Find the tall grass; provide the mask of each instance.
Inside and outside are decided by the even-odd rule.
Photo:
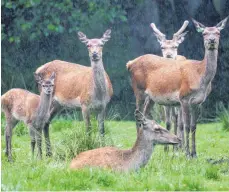
[[[63,160],[67,160],[66,161],[71,159],[81,152],[101,147],[108,145],[110,146],[114,144],[112,140],[109,136],[109,132],[106,128],[106,137],[103,137],[99,135],[98,131],[97,126],[93,126],[94,123],[95,125],[95,120],[93,120],[92,126],[93,127],[89,133],[86,132],[85,129],[84,125],[80,124],[79,124],[75,127],[71,129],[68,129],[62,132],[62,133],[58,139],[58,143],[55,144],[55,148],[54,155],[57,159]]]
[[[222,126],[223,130],[228,131],[229,131],[229,103],[227,107],[222,103],[219,103],[218,106],[218,115],[219,119],[222,124]]]

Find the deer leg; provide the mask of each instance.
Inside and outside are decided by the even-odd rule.
[[[37,127],[35,134],[36,132],[35,137],[36,135],[36,141],[38,149],[38,159],[40,159],[41,161],[42,157],[42,129],[38,128]]]
[[[90,117],[90,111],[86,106],[82,106],[82,112],[83,118],[85,122],[86,127],[86,131],[89,135],[90,133],[91,128]]]
[[[182,114],[182,110],[183,109],[179,108],[178,113],[178,129],[179,137],[181,140],[180,145],[179,143],[179,148],[182,149],[183,149],[184,145],[184,132],[183,121]]]
[[[174,134],[177,135],[178,135],[177,126],[178,128],[178,118],[177,109],[174,107],[172,107],[172,115],[174,126]],[[174,145],[173,148],[174,151],[178,149],[177,145]]]
[[[197,157],[196,152],[196,124],[198,116],[198,106],[196,105],[192,105],[191,108],[191,128],[192,142],[192,146],[191,157],[195,158]]]
[[[164,107],[165,112],[166,122],[166,128],[169,132],[171,128],[171,107],[167,106]],[[167,145],[164,146],[164,151],[167,152],[169,151],[169,146]]]
[[[104,126],[105,112],[105,108],[103,109],[102,110],[98,112],[98,121],[99,131],[102,136],[104,136],[105,132]]]
[[[29,125],[30,136],[31,140],[31,147],[32,155],[32,159],[34,159],[34,153],[36,141],[35,138],[35,130],[33,126],[31,125]]]
[[[43,129],[44,129],[45,147],[46,145],[46,156],[52,156],[52,151],[50,139],[49,134],[49,129],[50,123],[55,116],[62,111],[63,108],[57,103],[55,102],[53,102],[53,106],[50,111],[50,117],[48,121],[49,122],[46,122]]]
[[[10,162],[14,161],[12,159],[12,145],[11,147],[12,139],[12,130],[16,125],[18,122],[18,120],[14,119],[10,114],[6,112],[5,114],[6,116],[6,124],[5,131],[6,147],[6,156],[8,157],[8,161]]]
[[[189,141],[190,127],[190,113],[189,106],[187,102],[182,102],[182,113],[184,122],[184,126],[186,133],[186,142],[185,146],[186,154],[187,157],[190,157]]]

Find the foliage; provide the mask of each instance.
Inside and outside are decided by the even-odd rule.
[[[2,39],[6,39],[11,43],[15,42],[20,43],[23,39],[34,40],[39,40],[43,36],[47,37],[52,34],[71,33],[78,31],[80,27],[81,28],[87,27],[90,23],[90,18],[99,17],[98,19],[105,23],[113,23],[117,20],[122,21],[126,21],[125,12],[121,7],[112,1],[100,1],[94,0],[90,1],[82,0],[84,1],[75,0],[51,1],[31,0],[9,1],[3,0],[2,5],[4,14],[6,17],[2,26],[2,30],[3,34]],[[84,14],[86,10],[87,14]]]
[[[63,159],[57,158],[56,151],[63,143],[64,136],[67,136],[65,140],[73,138],[69,136],[74,132],[74,127],[68,127],[72,121],[68,122],[60,120],[56,120],[52,123],[50,136],[54,154],[54,158],[45,158],[41,161],[31,161],[30,141],[28,135],[13,137],[13,155],[15,158],[15,163],[8,163],[4,153],[2,153],[2,168],[1,173],[2,177],[1,188],[4,191],[48,191],[91,190],[101,190],[105,191],[109,190],[142,191],[151,190],[155,191],[170,190],[174,191],[215,190],[229,190],[228,182],[229,178],[228,161],[220,162],[216,164],[207,162],[210,157],[213,161],[221,159],[229,159],[229,153],[228,142],[229,132],[221,132],[222,125],[218,123],[198,125],[197,134],[197,145],[198,159],[187,160],[182,152],[173,154],[171,149],[168,155],[164,153],[163,146],[157,146],[148,165],[137,172],[124,173],[114,172],[110,170],[94,169],[88,168],[77,171],[70,171],[69,164],[71,160],[70,156]],[[125,149],[132,146],[136,138],[135,122],[109,121],[105,127],[109,127],[109,133],[108,138],[112,139],[114,145],[120,148]],[[5,149],[4,137],[2,137],[2,150]],[[64,122],[68,125],[62,129],[56,127],[58,126],[64,126]],[[81,123],[73,122],[74,126],[77,124],[80,128]],[[66,144],[62,147],[68,147]]]
[[[222,124],[223,130],[228,131],[229,131],[229,105],[228,105],[227,109],[223,103],[219,103],[218,106],[218,113],[219,119]]]
[[[103,52],[103,58],[104,66],[111,80],[113,86],[114,94],[108,108],[108,113],[116,113],[115,119],[119,120],[126,119],[133,119],[133,114],[135,107],[135,97],[130,82],[130,78],[125,66],[127,62],[141,55],[150,53],[161,55],[160,47],[148,24],[153,22],[170,38],[175,31],[183,24],[183,21],[192,17],[201,22],[207,26],[213,26],[228,15],[229,7],[229,1],[223,0],[217,3],[217,1],[187,1],[187,2],[171,0],[172,1],[130,0],[69,0],[55,1],[27,0],[10,1],[2,0],[2,7],[2,94],[13,87],[24,88],[36,93],[37,90],[33,76],[33,72],[41,65],[55,59],[58,59],[89,66],[90,64],[86,47],[77,39],[77,31],[83,31],[90,38],[97,37],[101,37],[104,31],[109,28],[112,30],[111,39],[104,47]],[[219,54],[217,72],[212,85],[212,91],[203,105],[202,119],[216,118],[216,102],[222,101],[225,105],[228,101],[229,95],[229,86],[226,85],[229,80],[228,66],[227,62],[229,59],[229,38],[226,32],[228,28],[228,21],[225,28],[221,33],[221,39],[219,49]],[[200,60],[204,57],[204,51],[202,37],[196,30],[191,21],[188,27],[189,32],[185,40],[179,47],[179,54],[188,58]]]
[[[109,130],[106,129],[107,136],[104,138],[99,135],[97,129],[91,129],[90,134],[85,132],[85,128],[83,124],[81,122],[81,124],[77,126],[77,122],[73,122],[74,126],[70,129],[64,130],[62,136],[60,136],[58,143],[55,144],[56,149],[55,152],[55,158],[65,160],[71,159],[81,152],[84,151],[96,148],[102,147],[106,145],[112,145],[112,141],[109,136]],[[96,123],[94,119],[92,125],[93,125],[97,124]],[[92,126],[95,127],[97,126]]]

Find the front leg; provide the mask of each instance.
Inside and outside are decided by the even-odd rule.
[[[35,133],[36,135],[35,131],[36,132],[33,126],[32,125],[28,125],[29,127],[30,136],[31,140],[31,145],[32,159],[34,159],[34,153],[36,141],[35,138]]]
[[[86,127],[86,131],[89,135],[90,133],[91,128],[90,115],[90,110],[87,106],[83,105],[85,106],[82,106],[82,112],[83,118],[85,122]]]
[[[102,136],[104,136],[105,132],[104,126],[105,112],[105,108],[101,109],[98,113],[98,121],[99,131]]]
[[[195,105],[195,104],[191,106],[191,127],[192,143],[192,148],[191,155],[194,159],[195,158],[197,157],[196,152],[196,129],[197,119],[199,115],[198,105]]]
[[[185,102],[181,102],[182,112],[184,124],[184,126],[186,133],[186,142],[185,146],[186,154],[187,157],[190,157],[189,141],[190,127],[190,113],[189,106],[188,102],[184,101]]]
[[[164,107],[165,112],[166,122],[166,128],[169,132],[171,128],[171,107],[167,106]],[[169,146],[167,145],[164,146],[164,151],[167,152],[169,151]]]
[[[38,149],[38,159],[40,159],[41,161],[42,157],[42,129],[38,128],[36,130],[36,141]]]

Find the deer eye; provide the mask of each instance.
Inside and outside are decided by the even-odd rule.
[[[92,46],[90,44],[86,46],[89,48]]]
[[[174,47],[171,47],[175,49],[179,47],[177,46],[173,46]]]

